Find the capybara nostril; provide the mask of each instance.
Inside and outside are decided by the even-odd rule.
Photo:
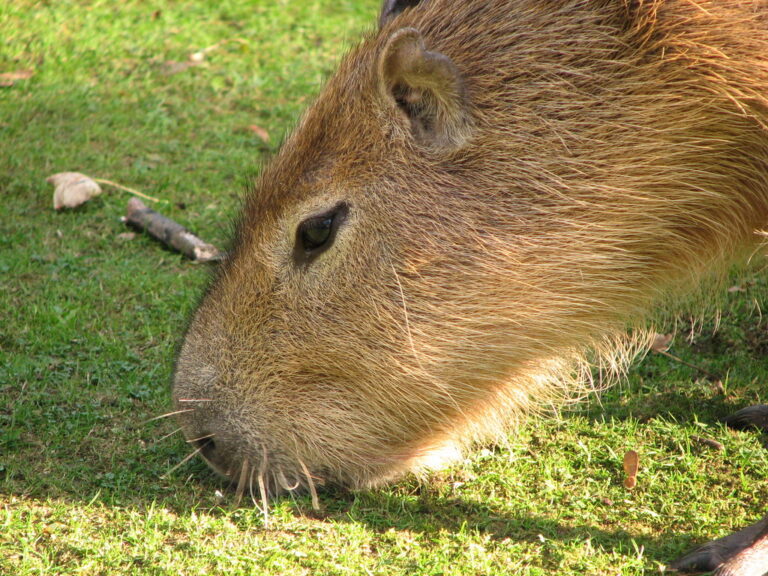
[[[241,466],[237,454],[237,448],[229,443],[218,441],[209,435],[188,441],[213,469],[224,476],[231,477],[238,471]]]
[[[216,442],[212,437],[208,436],[202,438],[191,440],[190,442],[195,448],[199,448],[202,456],[211,461],[214,457],[214,454],[216,450]]]
[[[209,437],[208,438],[197,440],[192,444],[201,450],[200,451],[201,456],[215,469],[221,473],[228,476],[230,475],[229,468],[230,470],[228,458],[223,450],[217,450],[217,443],[213,438]]]

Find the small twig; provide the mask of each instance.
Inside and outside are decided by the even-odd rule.
[[[250,45],[248,41],[244,39],[240,38],[230,38],[228,39],[224,39],[214,44],[200,50],[193,54],[206,54],[220,47],[229,43],[237,43],[244,46],[248,46]]]
[[[724,450],[724,445],[716,440],[708,438],[695,435],[691,435],[691,440],[697,443],[714,449],[720,451]]]
[[[694,364],[688,362],[679,357],[668,352],[663,350],[656,350],[654,351],[684,365],[694,369],[702,373],[712,380],[719,380],[719,376],[716,375]]]
[[[222,259],[224,254],[214,246],[203,241],[188,231],[184,227],[172,220],[147,207],[137,198],[131,198],[128,203],[125,219],[126,223],[147,232],[151,236],[171,248],[196,261],[213,261]]]

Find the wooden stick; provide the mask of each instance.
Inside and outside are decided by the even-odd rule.
[[[141,230],[145,230],[149,235],[171,248],[194,260],[203,262],[221,260],[225,255],[215,247],[203,241],[192,234],[179,224],[172,220],[147,207],[142,201],[134,197],[129,200],[125,219],[126,223]]]

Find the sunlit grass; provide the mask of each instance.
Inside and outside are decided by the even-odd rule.
[[[196,460],[164,476],[190,450],[177,433],[172,419],[146,422],[169,409],[169,380],[175,347],[207,277],[206,267],[191,264],[142,236],[125,240],[121,221],[127,196],[111,191],[73,212],[53,213],[47,175],[70,169],[114,180],[168,200],[167,213],[211,241],[224,246],[248,180],[273,151],[348,45],[376,19],[377,2],[304,1],[254,2],[227,0],[220,2],[6,2],[0,6],[0,72],[32,70],[32,77],[0,90],[0,574],[466,574],[647,574],[697,543],[757,519],[768,499],[768,464],[759,433],[727,431],[717,420],[739,407],[766,399],[768,332],[752,302],[765,302],[766,277],[757,275],[745,291],[729,293],[718,333],[707,325],[691,344],[679,335],[672,352],[724,377],[725,394],[694,369],[651,355],[632,373],[629,382],[587,405],[512,433],[506,445],[477,451],[461,464],[420,481],[410,478],[386,489],[351,495],[332,492],[321,495],[322,513],[313,512],[307,496],[274,501],[268,530],[255,507],[231,508],[232,492]],[[641,452],[641,467],[636,490],[624,489],[621,459],[627,448]],[[198,65],[184,67],[192,54],[213,46]],[[701,444],[695,437],[713,438],[725,446],[721,452]],[[270,133],[267,143],[250,127],[256,125]]]

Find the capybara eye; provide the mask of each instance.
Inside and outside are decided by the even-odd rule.
[[[341,203],[326,213],[306,219],[298,226],[294,256],[298,264],[308,263],[332,245],[339,225],[344,221],[348,212],[347,204]]]
[[[314,250],[322,246],[329,238],[331,234],[331,229],[333,221],[332,217],[313,219],[305,223],[301,231],[301,238],[304,250],[309,251]]]

